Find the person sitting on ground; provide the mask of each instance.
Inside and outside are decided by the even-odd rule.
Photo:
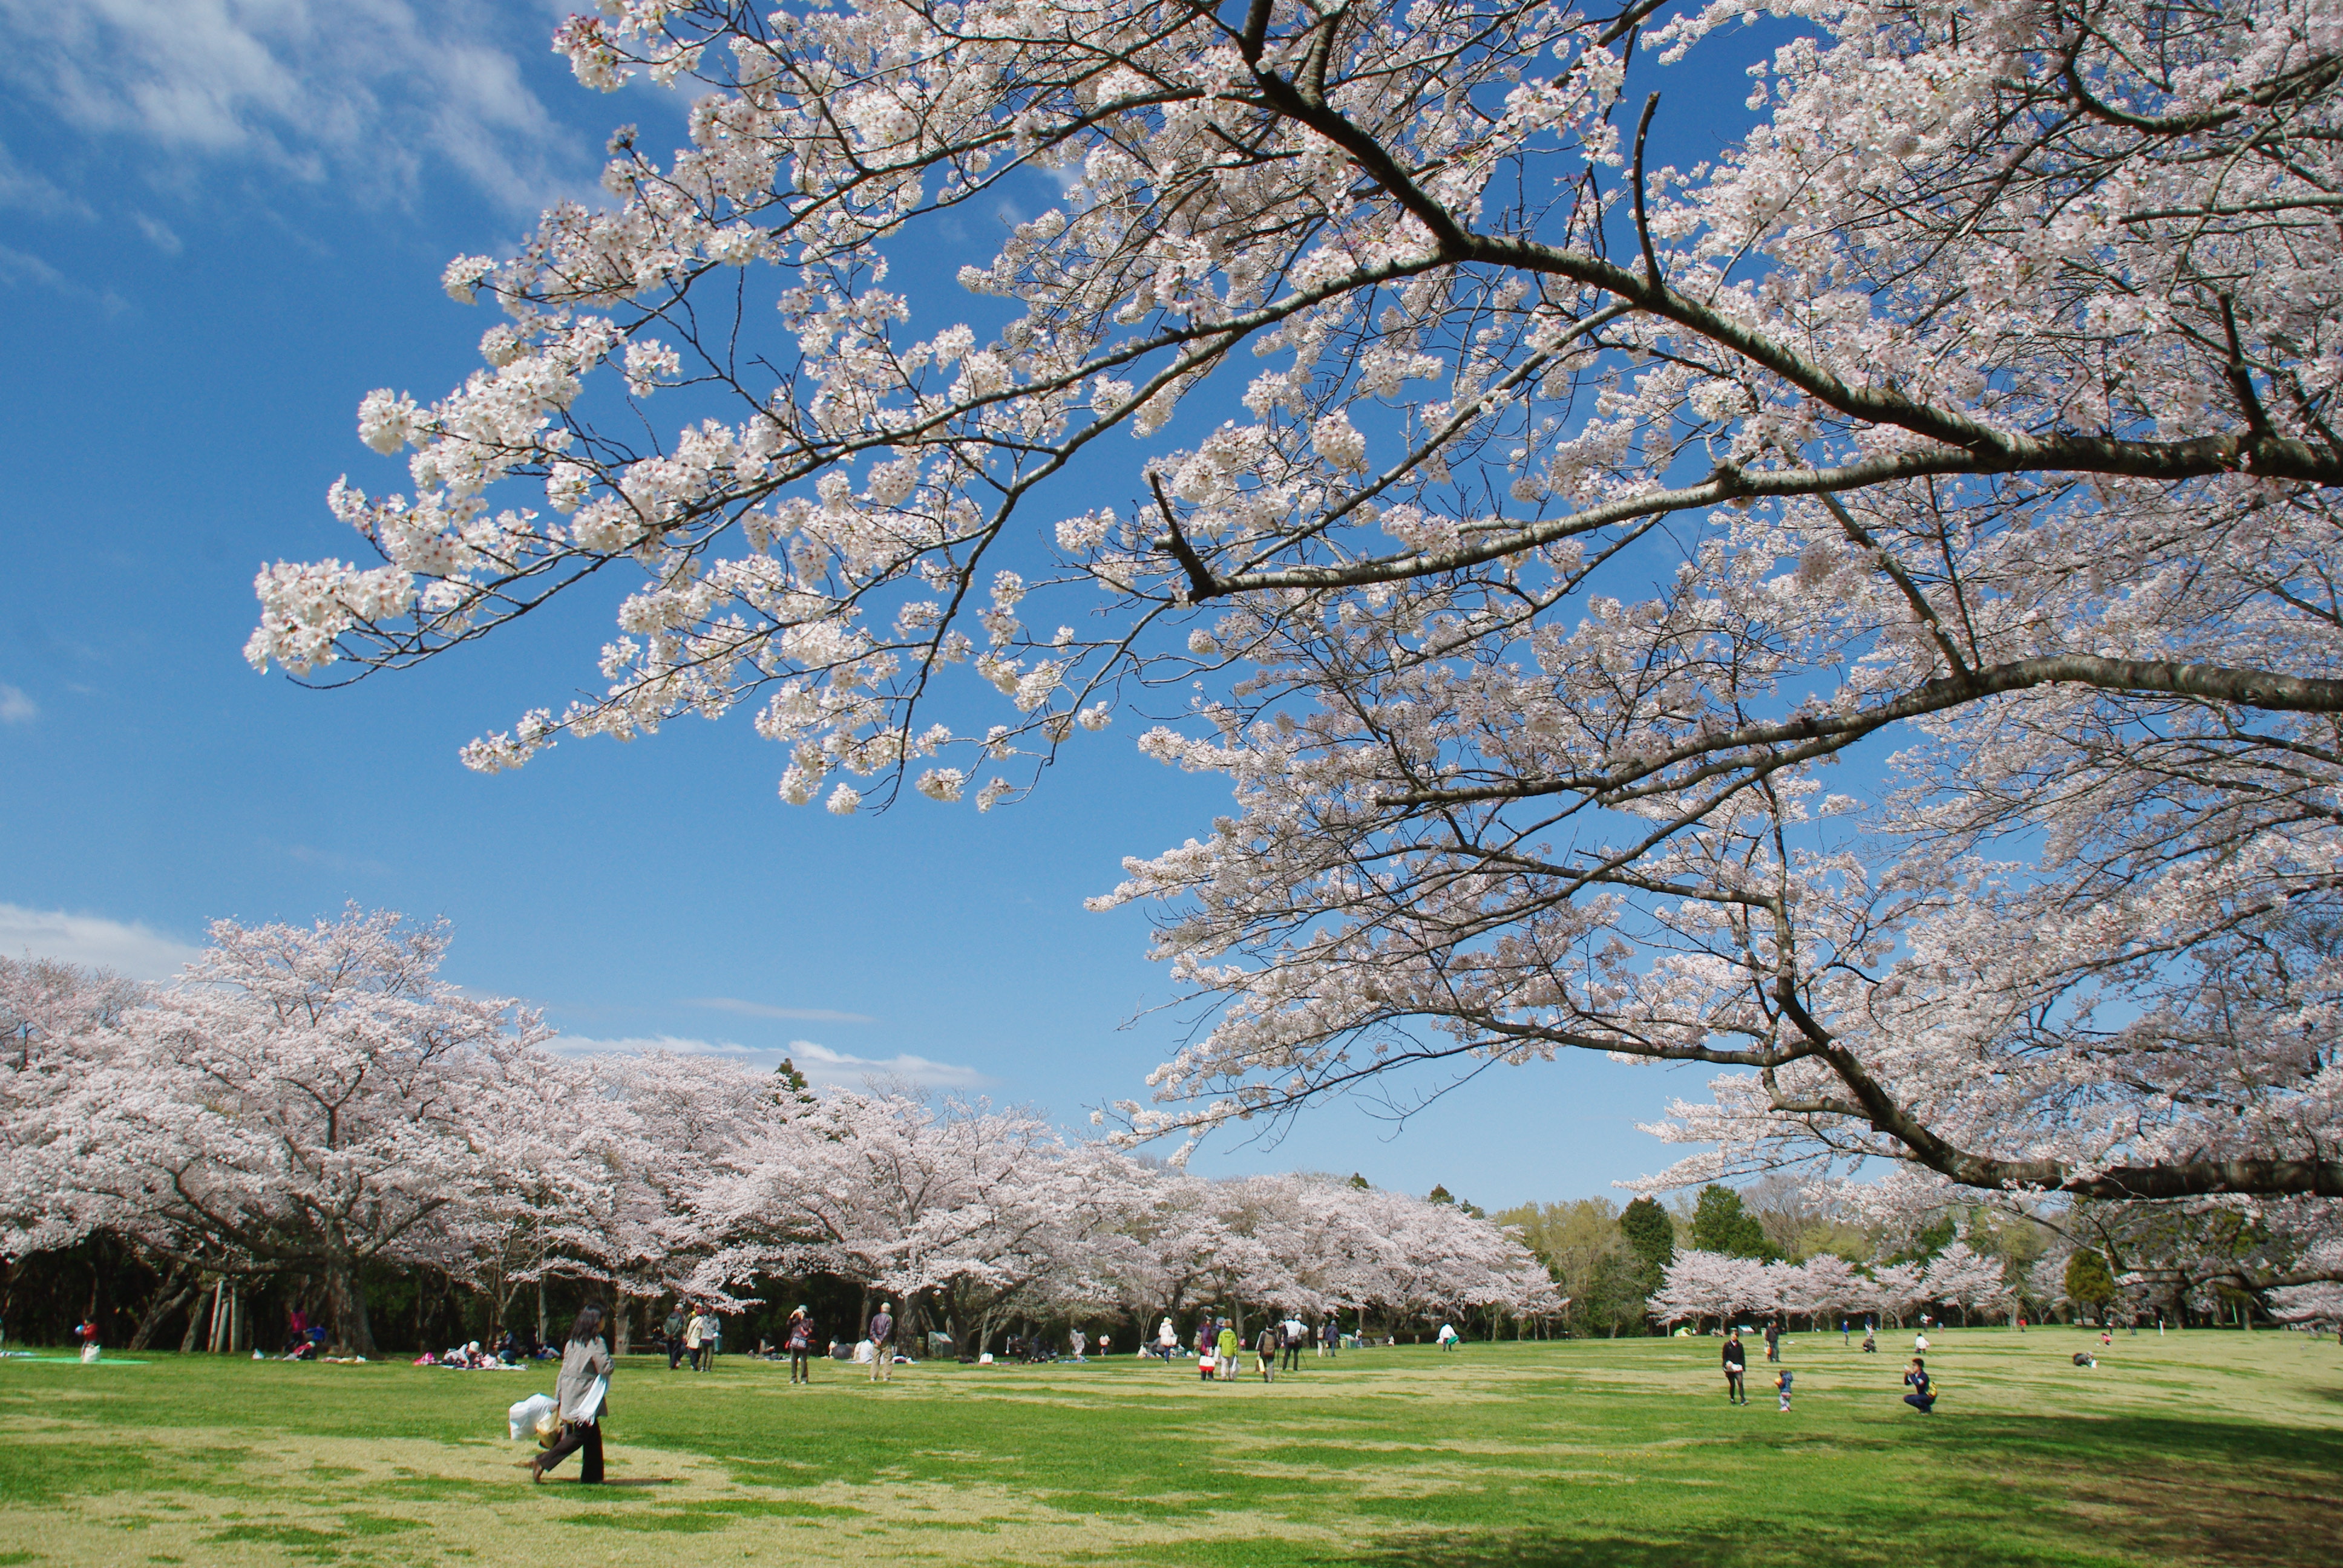
[[[2097,1363],[2096,1358],[2087,1351],[2079,1351],[2073,1353],[2072,1363],[2078,1367],[2096,1369]]]
[[[1926,1413],[1932,1412],[1936,1397],[1922,1357],[1916,1355],[1912,1360],[1903,1381],[1913,1391],[1903,1396],[1903,1402]]]
[[[1865,1337],[1861,1346],[1863,1352],[1868,1353],[1876,1353],[1877,1348],[1875,1326],[1867,1323]]]

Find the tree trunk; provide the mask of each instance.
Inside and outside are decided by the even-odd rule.
[[[623,1357],[628,1353],[630,1342],[630,1303],[628,1296],[624,1291],[614,1287],[613,1306],[614,1322],[611,1343],[611,1352],[614,1357]]]
[[[196,1293],[195,1287],[183,1287],[166,1296],[159,1290],[144,1314],[126,1348],[132,1352],[146,1351],[155,1332],[170,1313],[195,1297]]]
[[[536,1282],[536,1322],[535,1338],[540,1345],[545,1342],[548,1329],[548,1306],[544,1280],[541,1274]]]
[[[181,1354],[194,1353],[206,1326],[209,1309],[204,1305],[206,1295],[216,1300],[221,1282],[214,1278],[207,1286],[199,1280],[196,1302],[189,1310],[188,1322],[180,1347]]]
[[[373,1337],[362,1289],[357,1282],[355,1261],[346,1258],[328,1258],[324,1270],[326,1311],[334,1354],[376,1359],[378,1353]]]

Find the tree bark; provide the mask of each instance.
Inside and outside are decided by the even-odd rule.
[[[197,1295],[196,1287],[181,1286],[166,1294],[165,1287],[159,1287],[146,1311],[126,1348],[132,1352],[146,1350],[155,1332],[168,1315]],[[166,1283],[176,1283],[177,1276],[175,1271],[173,1281]]]
[[[336,1354],[375,1359],[377,1354],[362,1289],[357,1282],[356,1261],[346,1257],[328,1258],[324,1267],[326,1314],[330,1327],[332,1347]]]

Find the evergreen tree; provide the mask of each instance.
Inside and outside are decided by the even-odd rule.
[[[1630,1203],[1619,1217],[1619,1227],[1637,1260],[1642,1293],[1647,1295],[1660,1288],[1665,1269],[1675,1261],[1674,1224],[1664,1209],[1654,1198],[1642,1197]]]
[[[1758,1219],[1747,1211],[1737,1191],[1713,1183],[1703,1188],[1698,1196],[1692,1226],[1693,1241],[1699,1249],[1735,1257],[1776,1261],[1784,1257],[1780,1249],[1767,1238]]]
[[[2094,1314],[2102,1313],[2117,1294],[2116,1280],[2104,1256],[2098,1251],[2085,1249],[2074,1253],[2067,1263],[2065,1280],[2066,1294],[2077,1307]]]

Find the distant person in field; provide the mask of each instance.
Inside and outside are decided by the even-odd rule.
[[[585,1306],[573,1322],[565,1348],[556,1392],[562,1426],[555,1444],[527,1462],[535,1483],[572,1452],[582,1450],[580,1483],[597,1485],[604,1481],[604,1456],[600,1424],[608,1411],[607,1382],[615,1365],[602,1336],[604,1314],[598,1305]],[[598,1379],[604,1392],[598,1399],[594,1396]]]
[[[1780,1328],[1778,1322],[1769,1321],[1763,1332],[1768,1363],[1779,1362]]]
[[[1449,1352],[1453,1350],[1459,1339],[1457,1332],[1451,1323],[1443,1322],[1439,1327],[1436,1336],[1436,1342],[1441,1352]]]
[[[1335,1355],[1339,1335],[1338,1319],[1330,1316],[1321,1322],[1316,1331],[1317,1347],[1317,1355],[1322,1358],[1330,1358]],[[2343,1344],[2343,1332],[2338,1332],[2338,1342]]]
[[[1789,1369],[1784,1369],[1777,1373],[1775,1382],[1779,1396],[1779,1412],[1787,1412],[1792,1409],[1792,1385],[1794,1374]]]
[[[678,1370],[685,1351],[685,1336],[688,1326],[688,1318],[679,1301],[665,1320],[664,1335],[670,1372]]]
[[[1168,1314],[1161,1319],[1157,1334],[1157,1352],[1168,1365],[1172,1359],[1177,1348],[1177,1336],[1172,1319]],[[1145,1347],[1141,1346],[1141,1353],[1145,1354]]]
[[[687,1361],[695,1373],[702,1370],[700,1349],[704,1329],[704,1317],[695,1308],[688,1318],[684,1334],[684,1343]]]
[[[1308,1326],[1296,1316],[1289,1315],[1280,1326],[1281,1342],[1282,1352],[1281,1370],[1298,1372],[1302,1350],[1310,1336]]]
[[[1902,1381],[1912,1390],[1903,1397],[1903,1402],[1925,1413],[1931,1413],[1936,1398],[1923,1357],[1915,1355]]]
[[[1264,1383],[1272,1382],[1283,1337],[1282,1327],[1272,1323],[1264,1323],[1257,1338],[1255,1349],[1259,1371]]]
[[[869,1337],[873,1348],[871,1382],[890,1382],[893,1353],[892,1339],[895,1324],[890,1311],[891,1302],[883,1300],[870,1321]]]
[[[1222,1320],[1216,1342],[1220,1378],[1223,1381],[1234,1381],[1237,1373],[1237,1362],[1241,1347],[1241,1342],[1232,1321]]]
[[[811,1351],[815,1341],[814,1329],[805,1306],[799,1305],[792,1312],[784,1332],[784,1346],[789,1354],[792,1384],[809,1384]]]
[[[1916,1332],[1914,1345],[1916,1354],[1924,1354],[1930,1347],[1929,1342],[1926,1335],[1925,1332]]]
[[[1877,1345],[1875,1327],[1867,1322],[1865,1337],[1861,1346],[1863,1352],[1868,1353],[1877,1353]]]
[[[1199,1322],[1195,1346],[1199,1367],[1200,1381],[1210,1382],[1216,1378],[1218,1363],[1218,1324],[1214,1318],[1207,1316]]]
[[[1088,1347],[1088,1339],[1085,1332],[1077,1327],[1070,1331],[1068,1342],[1071,1359],[1079,1362],[1086,1360],[1085,1352]]]
[[[1737,1327],[1728,1331],[1723,1348],[1722,1365],[1727,1384],[1728,1402],[1741,1404],[1747,1403],[1745,1389],[1745,1352]]]

